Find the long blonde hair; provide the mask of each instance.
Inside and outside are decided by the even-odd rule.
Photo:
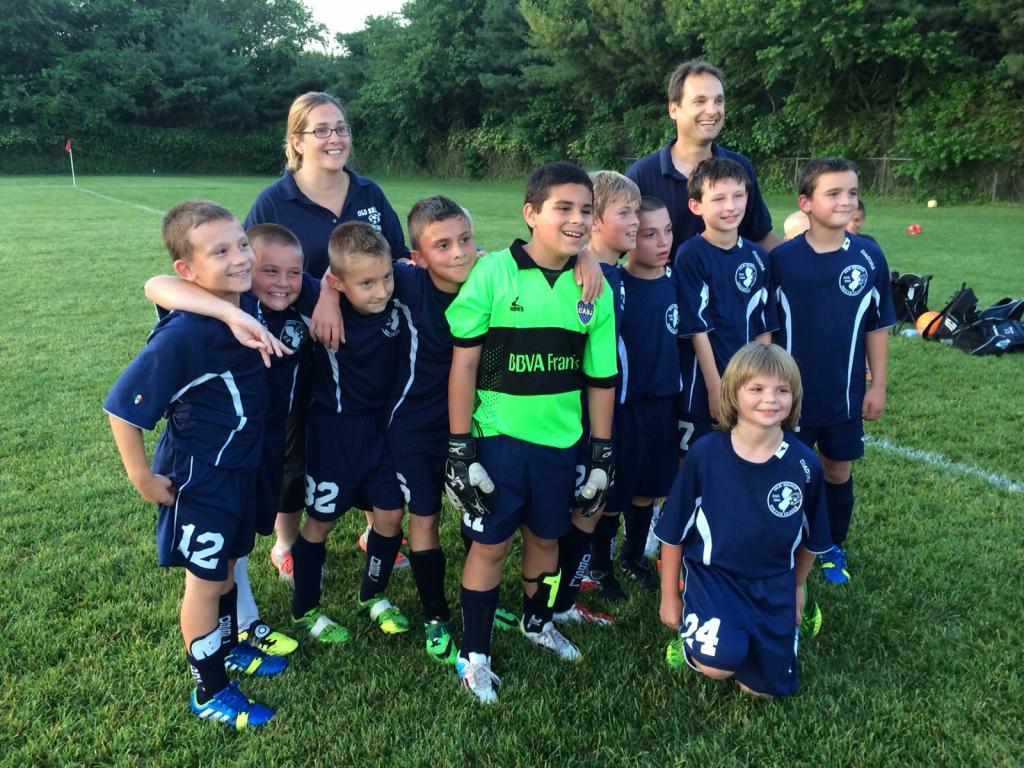
[[[746,344],[729,361],[721,381],[718,429],[730,432],[738,423],[738,395],[741,388],[754,378],[760,376],[776,379],[789,384],[792,394],[792,409],[782,424],[783,429],[793,431],[799,423],[802,403],[802,386],[799,368],[793,357],[781,347],[774,344],[766,345],[757,341]]]
[[[286,132],[284,139],[284,147],[287,160],[287,169],[293,172],[298,171],[302,166],[302,155],[296,151],[291,141],[291,137],[306,129],[309,115],[313,109],[324,104],[332,104],[337,107],[347,121],[346,113],[339,99],[330,94],[323,92],[308,92],[301,95],[294,100],[289,109]]]

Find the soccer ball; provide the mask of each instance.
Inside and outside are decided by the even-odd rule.
[[[927,201],[927,207],[930,208],[937,208],[938,206],[938,201],[935,199],[931,199]]]
[[[915,326],[919,334],[923,337],[927,337],[931,334],[926,334],[926,330],[935,318],[939,317],[940,313],[935,311],[926,311],[919,316],[916,321]]]

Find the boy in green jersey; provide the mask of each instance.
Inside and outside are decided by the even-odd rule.
[[[601,507],[613,477],[611,430],[617,369],[613,301],[609,290],[592,303],[584,302],[571,270],[592,229],[594,189],[586,172],[571,163],[551,163],[536,170],[527,184],[523,214],[532,236],[480,261],[446,314],[455,343],[449,385],[449,455],[446,471],[446,491],[462,516],[463,532],[473,540],[463,572],[461,596],[464,631],[457,668],[462,684],[484,702],[494,701],[496,677],[490,667],[491,628],[503,566],[517,527],[521,532],[524,591],[522,630],[527,638],[571,661],[579,658],[579,650],[552,626],[552,608],[560,577],[558,566],[558,538],[569,529],[571,507],[580,506],[592,515]],[[591,429],[591,459],[579,497],[575,493],[576,443],[582,433],[581,390],[586,386]]]

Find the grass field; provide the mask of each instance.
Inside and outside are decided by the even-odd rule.
[[[422,653],[420,633],[385,638],[354,614],[354,592],[362,559],[353,544],[362,516],[349,514],[331,540],[324,606],[356,631],[345,648],[302,646],[281,679],[246,682],[245,691],[280,712],[268,728],[242,735],[192,719],[185,702],[192,683],[184,667],[177,621],[181,574],[155,567],[154,513],[125,478],[100,405],[111,383],[143,343],[154,317],[141,292],[145,278],[170,268],[159,238],[160,213],[183,198],[214,198],[242,216],[267,179],[211,177],[82,178],[76,191],[61,178],[0,178],[0,264],[7,286],[0,317],[0,574],[0,765],[709,765],[1020,765],[1024,748],[1024,522],[1024,355],[974,359],[954,349],[898,337],[892,343],[888,409],[868,430],[874,441],[856,469],[857,507],[850,544],[853,581],[846,589],[827,589],[813,577],[826,622],[820,637],[802,644],[802,688],[784,703],[748,700],[728,686],[665,668],[662,650],[672,634],[658,623],[656,599],[635,593],[612,630],[567,630],[585,652],[582,665],[566,666],[509,633],[495,637],[495,670],[504,680],[497,707],[480,707]],[[896,269],[931,272],[933,309],[966,279],[986,305],[1002,296],[1024,296],[1024,207],[941,207],[936,210],[870,199],[868,225]],[[379,179],[401,216],[416,198],[441,191],[472,209],[483,246],[499,248],[523,233],[518,185]],[[252,578],[266,620],[286,623],[290,595],[269,568],[264,539],[253,554]],[[450,556],[449,594],[456,595],[461,550],[455,519],[447,518],[442,531]],[[393,600],[419,619],[414,587],[407,571],[395,575]],[[773,197],[771,208],[779,224],[793,201]],[[510,567],[503,592],[518,595],[518,579]],[[904,233],[912,221],[924,228],[917,238]]]

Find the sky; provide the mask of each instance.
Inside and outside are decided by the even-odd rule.
[[[399,11],[405,0],[346,0],[342,2],[335,0],[303,0],[312,11],[316,19],[327,26],[332,36],[338,32],[350,32],[362,29],[367,16],[380,16]]]

